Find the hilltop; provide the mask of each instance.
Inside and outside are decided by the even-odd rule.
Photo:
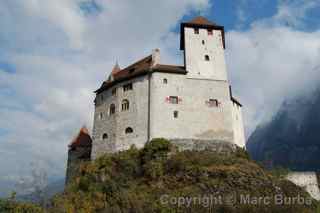
[[[178,151],[169,141],[162,139],[157,139],[145,145],[144,149],[139,150],[133,147],[126,151],[114,154],[107,154],[92,162],[88,162],[81,165],[77,176],[66,188],[64,193],[56,196],[52,201],[52,205],[42,212],[73,212],[77,213],[104,212],[225,212],[229,213],[254,212],[291,212],[312,213],[316,212],[318,203],[310,198],[308,194],[298,187],[284,179],[281,173],[273,173],[265,170],[250,159],[245,151],[240,149],[233,153],[218,154],[209,150],[197,151]],[[299,197],[305,201],[305,205],[297,203],[293,205],[277,205],[272,201],[275,195],[294,198]],[[271,201],[267,206],[260,202],[252,203],[255,197],[270,197]],[[240,203],[241,196],[250,196],[251,205]],[[211,200],[213,205],[209,205],[208,196]],[[192,202],[186,201],[192,197]]]

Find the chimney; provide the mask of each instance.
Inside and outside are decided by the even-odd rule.
[[[155,65],[160,64],[160,49],[156,48],[158,49],[154,49],[152,52],[152,67],[157,66]]]

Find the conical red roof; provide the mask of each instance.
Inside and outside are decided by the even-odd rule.
[[[117,61],[116,63],[112,70],[111,74],[114,75],[121,71],[121,69]]]
[[[82,127],[79,132],[78,134],[72,141],[69,145],[69,148],[80,147],[88,147],[92,146],[92,140],[89,134],[89,132],[87,128],[86,127]]]

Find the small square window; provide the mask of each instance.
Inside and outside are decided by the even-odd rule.
[[[209,55],[205,55],[205,61],[210,61],[210,59]]]
[[[195,34],[199,34],[199,28],[195,28],[194,31]]]

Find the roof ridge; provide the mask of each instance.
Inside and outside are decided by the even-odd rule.
[[[152,54],[149,55],[137,61],[132,64],[129,65],[123,69],[121,70],[125,70],[138,64],[150,58],[152,58]]]

